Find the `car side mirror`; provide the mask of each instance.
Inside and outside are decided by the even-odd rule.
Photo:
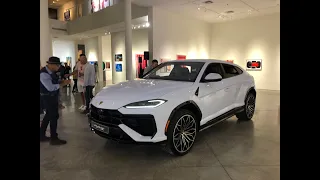
[[[209,73],[203,80],[202,82],[217,82],[222,80],[222,76],[220,74],[214,73]]]

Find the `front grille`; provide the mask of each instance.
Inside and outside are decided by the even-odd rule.
[[[155,120],[153,116],[154,115],[125,115],[121,113],[117,110],[113,110],[101,109],[91,105],[91,118],[95,121],[102,124],[109,126],[114,127],[118,126],[120,124],[124,124],[140,134],[144,136],[153,136],[156,134],[157,130]]]
[[[106,125],[117,125],[122,124],[121,119],[120,121],[121,113],[119,111],[115,110],[109,110],[96,108],[96,107],[91,105],[91,117],[96,120],[97,120],[101,123],[105,124]]]

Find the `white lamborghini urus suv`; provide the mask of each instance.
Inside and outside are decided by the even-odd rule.
[[[138,79],[124,82],[105,88],[94,97],[91,102],[91,111],[89,115],[89,123],[91,130],[102,137],[122,142],[147,143],[161,143],[165,145],[165,149],[170,153],[174,155],[185,155],[190,151],[197,137],[198,132],[229,118],[234,115],[241,120],[250,120],[253,116],[255,108],[256,92],[255,87],[254,78],[239,66],[225,61],[215,60],[176,60],[167,62],[161,64],[144,75],[142,79]]]

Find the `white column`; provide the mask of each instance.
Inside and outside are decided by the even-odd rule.
[[[126,78],[127,80],[131,80],[135,78],[134,63],[133,65],[132,56],[132,32],[131,13],[131,0],[125,0],[125,40],[125,51],[126,69]]]
[[[103,72],[104,74],[103,67],[103,54],[104,48],[103,50],[102,38],[104,37],[100,36],[98,38],[98,76],[97,74],[99,83],[102,83],[103,85]]]
[[[152,59],[153,61],[153,29],[154,25],[153,18],[153,9],[154,8],[150,7],[148,9],[148,20],[149,24],[148,33],[148,44],[149,58],[148,65],[151,65]],[[159,59],[158,61],[160,61]],[[160,62],[159,63],[160,65]]]
[[[40,0],[40,61],[42,66],[46,66],[46,62],[51,55],[52,57],[52,48],[51,29],[49,20],[48,9],[48,1],[46,0]]]

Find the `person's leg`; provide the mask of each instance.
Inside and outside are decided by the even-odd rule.
[[[90,93],[89,88],[90,90],[89,86],[84,87],[86,88],[85,91],[85,97],[86,107],[86,111],[89,107],[90,99]]]
[[[87,86],[84,88],[86,88],[85,90],[85,94],[86,108],[84,112],[85,114],[88,113],[89,113],[89,107],[92,95],[93,86]]]
[[[41,95],[40,96],[40,114],[43,114],[44,113],[43,102]]]
[[[84,110],[85,104],[85,99],[83,91],[84,92],[83,86],[81,84],[77,83],[78,91],[79,92],[81,96],[82,104],[80,108],[78,109],[83,110]]]
[[[51,112],[49,117],[50,119],[50,144],[53,145],[62,145],[68,143],[64,140],[62,140],[58,138],[57,129],[58,122],[59,116],[59,97],[57,96],[50,96],[50,112]]]
[[[46,108],[46,113],[44,117],[40,126],[40,141],[46,141],[50,139],[46,136],[46,131],[50,120],[50,116],[51,112],[50,105],[48,99],[48,97],[46,96],[42,96],[42,99],[45,110]]]
[[[49,116],[50,118],[50,130],[51,138],[56,138],[58,137],[57,132],[57,121],[59,117],[58,106],[59,108],[59,96],[50,96],[50,104],[51,104],[50,108],[50,112],[51,112]]]

